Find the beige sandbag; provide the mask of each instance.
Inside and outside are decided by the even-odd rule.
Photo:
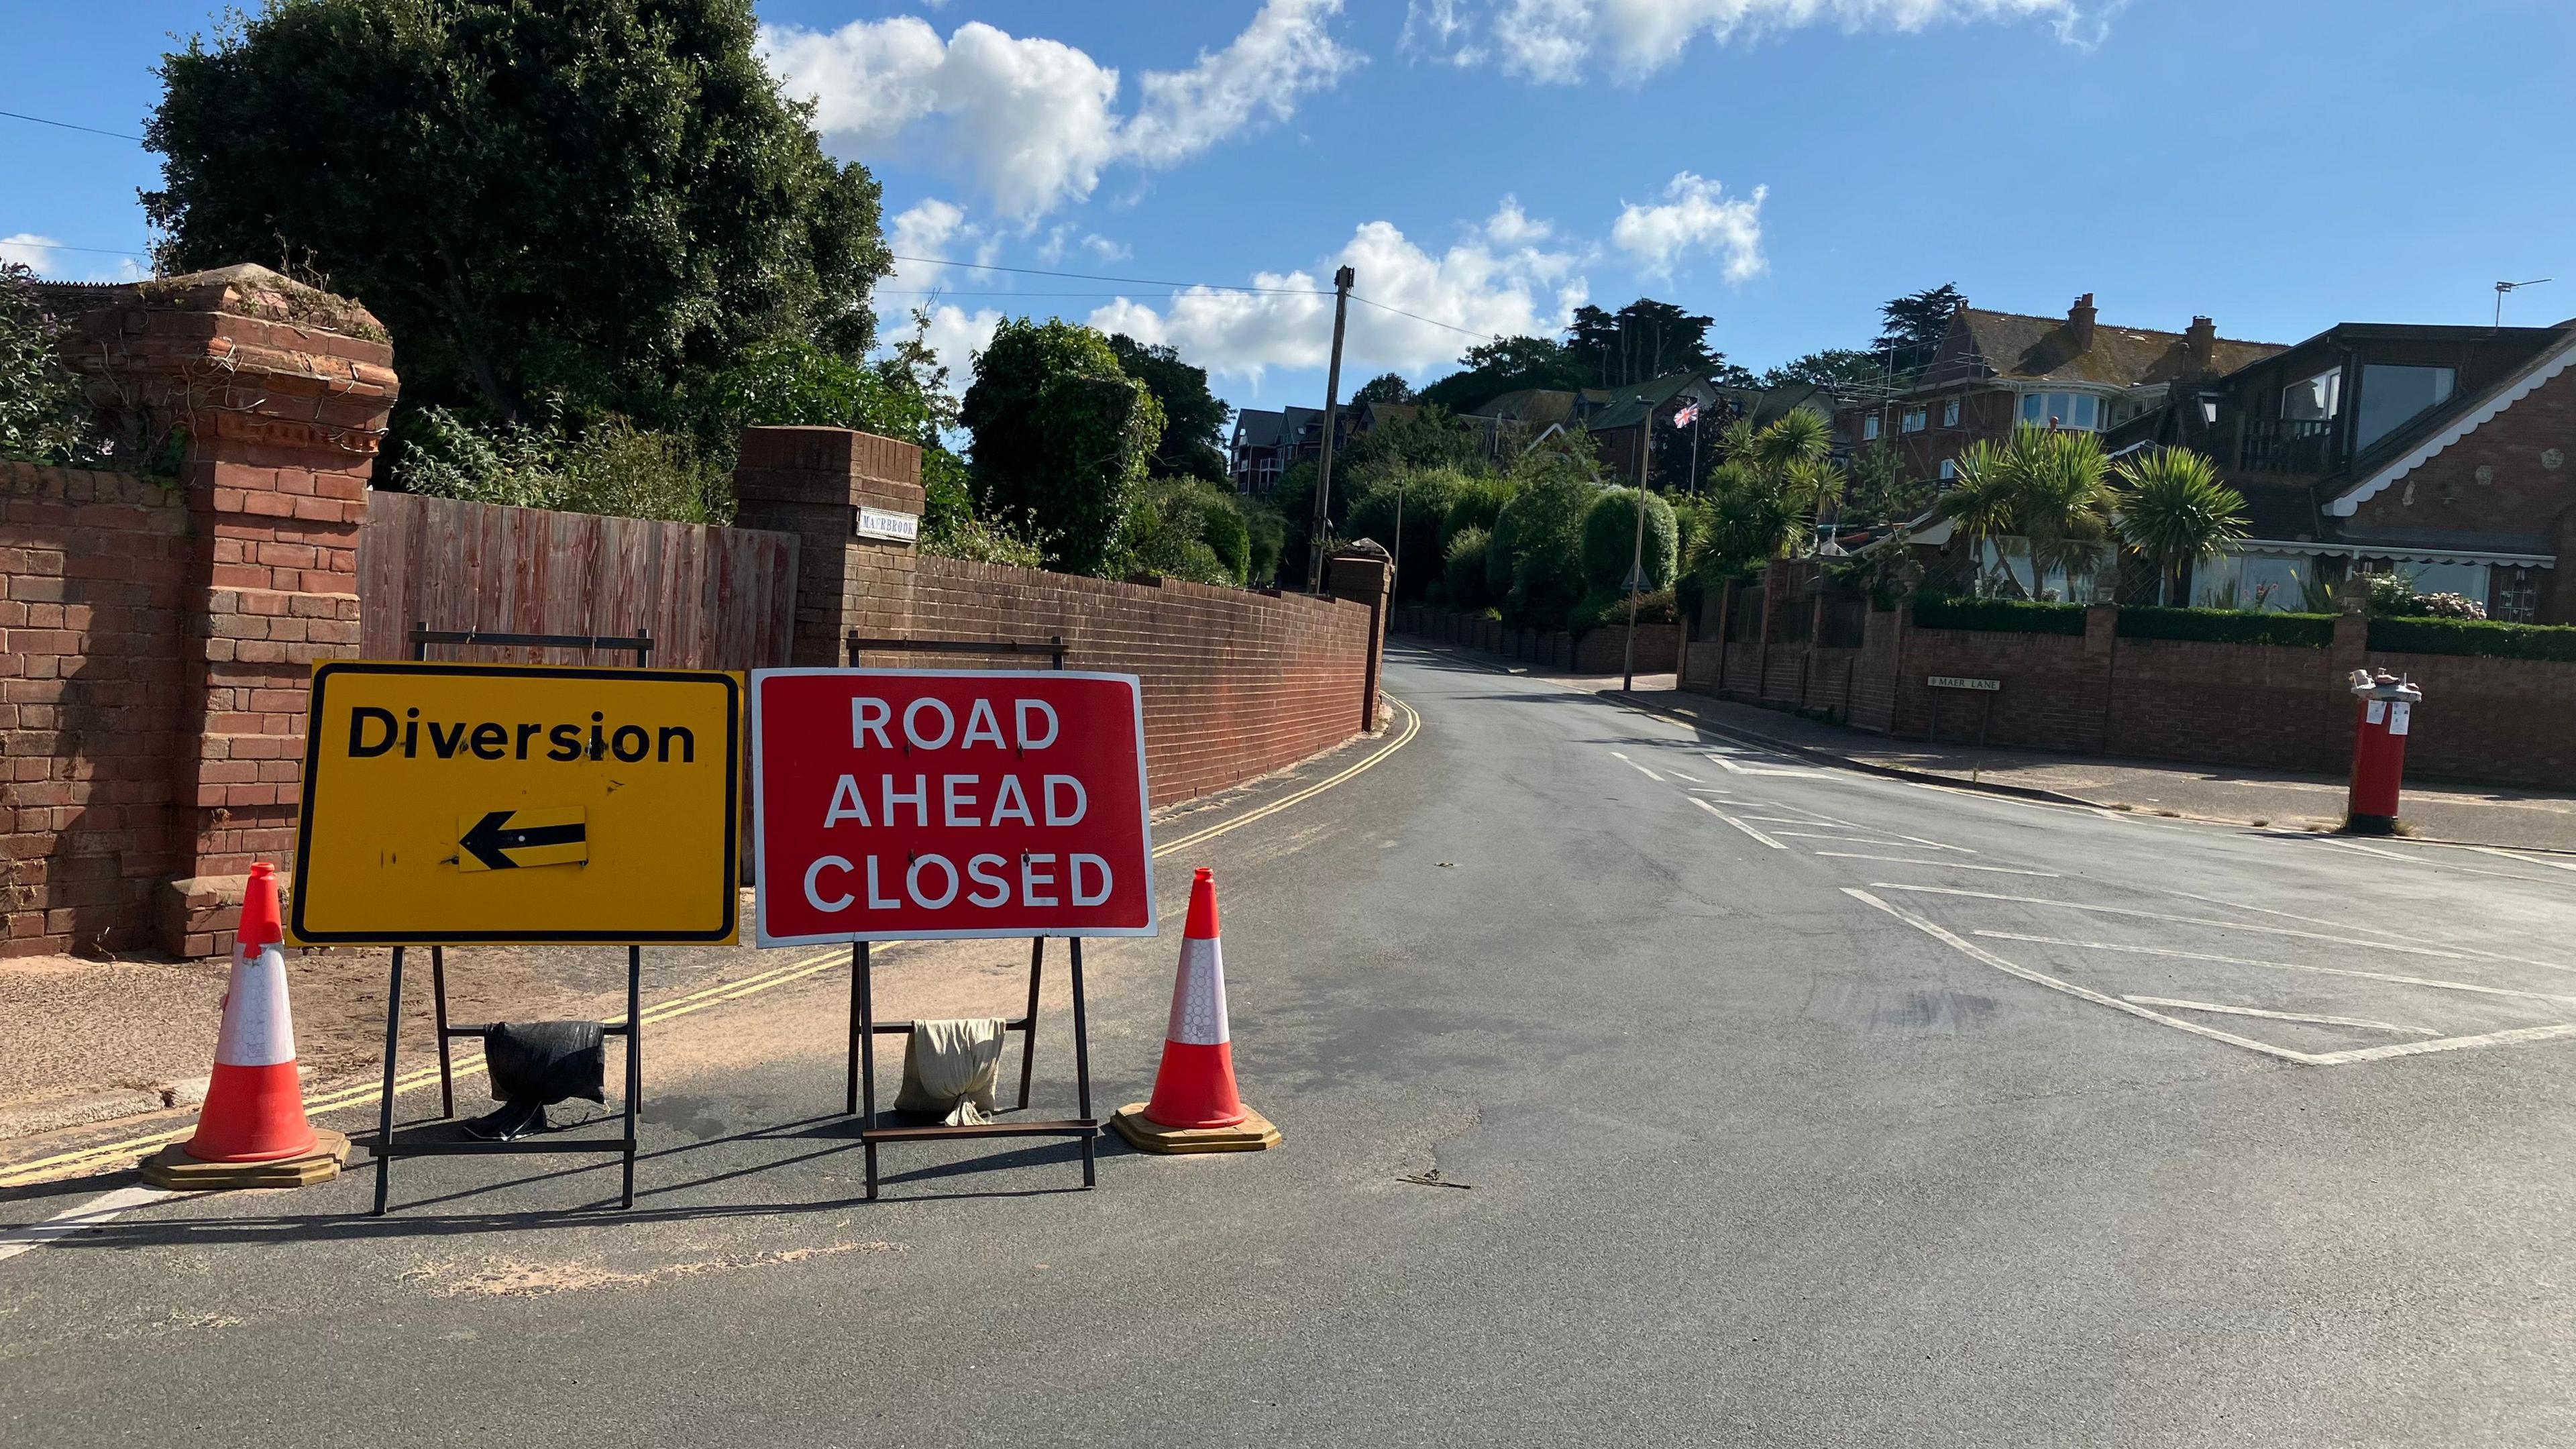
[[[893,1107],[899,1112],[941,1114],[946,1125],[976,1125],[993,1121],[994,1089],[1006,1027],[1003,1019],[915,1020],[908,1042],[901,1085]]]

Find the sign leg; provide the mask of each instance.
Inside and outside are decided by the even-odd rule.
[[[431,949],[435,1024],[439,1062],[443,1118],[453,1118],[455,1113],[451,1056],[448,1032],[449,1025],[443,965],[443,946],[433,945]]]
[[[1025,1111],[1029,1107],[1040,1004],[1042,963],[1044,936],[1032,937],[1029,985],[1026,1012],[1027,1025],[1024,1034],[1022,1070],[1016,1109]]]
[[[1079,1117],[1087,1120],[1093,1116],[1088,1058],[1086,1009],[1082,965],[1082,941],[1078,936],[1069,938],[1070,959],[1069,976],[1072,1002],[1074,1043],[1077,1071]],[[1086,1190],[1095,1186],[1095,1133],[1087,1133],[1080,1139],[1083,1171],[1083,1184]]]
[[[859,1078],[863,1111],[861,1119],[863,1132],[875,1126],[875,1107],[872,992],[870,943],[862,941],[855,944],[854,977],[856,984],[858,1012]],[[873,1142],[864,1142],[863,1149],[867,1201],[875,1201],[878,1195],[878,1145]]]
[[[864,945],[853,942],[849,993],[847,1071],[845,1115],[857,1115],[860,1110],[861,1078],[861,1058],[866,1027],[862,999],[866,989],[863,979],[866,971]]]
[[[382,1093],[380,1097],[379,1132],[375,1150],[376,1166],[373,1215],[382,1216],[387,1210],[397,1052],[402,993],[403,946],[392,948],[389,976],[387,1026]]]
[[[640,945],[630,945],[627,1002],[627,1041],[625,1075],[624,1152],[621,1207],[631,1208],[633,1204],[641,1074]]]

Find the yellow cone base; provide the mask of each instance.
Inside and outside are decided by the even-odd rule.
[[[1111,1116],[1110,1124],[1130,1145],[1148,1153],[1171,1154],[1258,1151],[1277,1145],[1283,1140],[1280,1130],[1264,1116],[1248,1108],[1246,1120],[1237,1126],[1218,1128],[1172,1128],[1152,1121],[1144,1115],[1148,1103],[1138,1102],[1124,1106]]]
[[[142,1177],[151,1186],[176,1191],[200,1191],[247,1188],[292,1188],[318,1184],[338,1176],[351,1147],[344,1134],[316,1128],[317,1148],[313,1153],[293,1158],[247,1163],[205,1162],[187,1155],[180,1144],[169,1144],[145,1159],[141,1165]]]

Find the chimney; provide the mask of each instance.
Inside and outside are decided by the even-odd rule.
[[[2086,293],[2079,297],[2070,308],[2068,315],[2070,327],[2077,350],[2089,350],[2092,343],[2097,312],[2094,302],[2094,294]]]
[[[2213,320],[2206,316],[2193,316],[2186,334],[2185,349],[2190,366],[2196,371],[2213,370],[2215,333]]]

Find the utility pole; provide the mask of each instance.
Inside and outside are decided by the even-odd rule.
[[[1640,402],[1644,404],[1644,415],[1641,419],[1635,529],[1631,571],[1628,581],[1628,612],[1623,667],[1623,693],[1634,690],[1634,650],[1639,600],[1639,587],[1642,581],[1642,548],[1647,507],[1648,461],[1651,455],[1654,405],[1641,396]]]
[[[1342,357],[1349,294],[1355,280],[1355,269],[1344,265],[1335,273],[1336,304],[1328,377],[1327,404],[1324,415],[1310,547],[1310,593],[1322,593],[1328,533],[1332,467],[1338,416],[1338,380]]]

